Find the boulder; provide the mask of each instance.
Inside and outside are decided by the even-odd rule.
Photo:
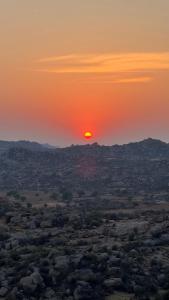
[[[77,268],[80,264],[81,259],[82,261],[83,255],[81,254],[75,254],[77,255],[73,255],[70,257],[71,263],[72,265],[73,263],[74,268]]]
[[[53,299],[51,298],[55,297],[55,291],[50,288],[47,288],[44,295],[46,299]]]
[[[117,257],[113,255],[111,256],[110,257],[108,263],[110,266],[119,266],[120,264],[120,258]]]
[[[122,288],[122,284],[123,286],[122,280],[119,278],[109,278],[111,279],[106,279],[104,282],[104,284],[105,288],[109,290],[110,291],[117,290],[121,290]]]
[[[0,290],[0,297],[3,297],[7,294],[8,290],[6,287],[1,287]]]
[[[91,299],[91,300],[95,299],[94,296],[94,292],[92,288],[89,283],[82,281],[78,283],[78,285],[74,291],[74,299],[77,300],[84,300]]]
[[[32,273],[30,276],[28,276],[21,278],[20,282],[20,286],[22,287],[25,292],[29,294],[34,292],[38,287],[44,287],[44,283],[42,278],[40,274],[37,272]]]
[[[18,298],[18,288],[16,287],[14,287],[9,294],[9,299],[12,300],[17,300]]]
[[[101,263],[99,262],[104,262],[108,260],[109,256],[108,253],[104,252],[104,253],[99,254],[97,257],[98,262]]]
[[[92,282],[96,281],[97,277],[97,274],[93,273],[94,272],[90,269],[79,269],[72,273],[68,276],[68,279],[71,283],[72,279],[74,281],[80,280],[81,281],[88,282]]]
[[[119,277],[121,272],[120,267],[108,267],[107,270],[106,274],[109,276],[115,277]]]

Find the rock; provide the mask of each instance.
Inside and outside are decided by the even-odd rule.
[[[71,261],[71,262],[76,269],[80,264],[80,262],[83,257],[83,255],[81,254],[76,254],[78,255],[74,255],[70,257]]]
[[[164,286],[165,285],[167,280],[166,281],[166,277],[165,274],[159,274],[157,277],[158,281],[160,286]]]
[[[20,232],[16,234],[15,234],[14,238],[16,239],[19,244],[19,246],[24,246],[31,243],[31,238],[27,235],[24,233]]]
[[[2,225],[0,225],[0,241],[4,241],[8,239],[9,239],[10,236],[8,226]]]
[[[19,247],[19,240],[15,239],[11,239],[11,248],[14,248],[12,249]]]
[[[8,290],[6,287],[1,287],[0,290],[0,297],[3,297],[7,294]]]
[[[116,290],[118,290],[122,288],[122,284],[123,284],[121,279],[119,278],[112,278],[110,279],[106,279],[104,282],[104,284],[105,288],[111,291]]]
[[[11,291],[9,295],[9,299],[12,300],[17,300],[18,298],[18,288],[16,287],[14,287]]]
[[[5,244],[5,248],[6,250],[10,250],[11,248],[11,243],[10,242],[6,242]]]
[[[77,287],[74,292],[74,299],[77,300],[82,300],[93,299],[91,300],[95,299],[94,297],[94,293],[92,288],[91,287],[87,282],[82,281],[80,282],[79,282]]]
[[[156,245],[156,241],[152,239],[146,239],[143,241],[143,245],[146,247],[152,247]]]
[[[104,262],[108,260],[109,256],[106,252],[104,253],[102,253],[97,256],[97,259],[99,263],[102,262]]]
[[[52,220],[48,219],[49,220],[44,220],[40,223],[40,227],[43,228],[51,228],[52,226]]]
[[[37,288],[38,287],[44,287],[44,285],[43,280],[41,276],[38,272],[35,272],[33,273],[29,276],[27,276],[21,279],[20,281],[20,285],[26,293],[33,293]]]
[[[119,276],[121,272],[120,267],[108,267],[107,270],[106,274],[113,277],[119,277]]]
[[[138,256],[138,252],[134,249],[131,249],[129,253],[130,256],[134,258],[136,258]]]
[[[114,266],[119,266],[120,264],[120,258],[115,257],[117,256],[112,255],[109,259],[109,265]]]
[[[0,282],[4,281],[6,276],[5,272],[4,271],[0,271]]]
[[[2,282],[1,280],[1,287],[6,287],[7,289],[8,285],[8,281],[7,280],[3,280]]]
[[[77,281],[78,280],[86,282],[92,282],[96,281],[97,277],[97,274],[93,273],[94,272],[90,269],[81,269],[79,270],[74,271],[76,272],[71,273],[69,277],[68,278],[69,281],[71,282],[73,280]]]
[[[54,263],[55,277],[57,277],[59,280],[59,276],[60,277],[66,276],[69,272],[69,260],[67,256],[59,256],[55,258],[54,261],[55,265]]]
[[[36,229],[37,227],[36,221],[35,220],[31,220],[31,222],[29,222],[27,226],[28,226],[29,229]]]
[[[47,288],[45,292],[45,298],[49,299],[53,299],[51,298],[55,297],[55,291],[50,288]]]
[[[26,293],[31,293],[35,291],[37,287],[37,286],[33,281],[32,277],[30,276],[26,276],[28,277],[25,277],[20,280],[20,284],[23,289]]]
[[[55,267],[59,269],[67,269],[69,262],[69,258],[66,256],[58,256],[54,259],[55,263]]]
[[[31,276],[33,280],[37,285],[42,286],[43,284],[43,280],[39,272],[37,271],[35,271],[35,272],[31,274]]]
[[[83,269],[85,270],[81,270],[79,273],[79,277],[80,279],[88,282],[95,281],[96,277],[96,274],[94,273],[93,272],[91,269]]]
[[[168,245],[169,241],[169,234],[163,234],[160,238],[160,243],[158,244],[163,245]]]
[[[138,295],[144,295],[145,291],[145,288],[143,286],[135,285],[134,285],[133,289],[135,294]]]

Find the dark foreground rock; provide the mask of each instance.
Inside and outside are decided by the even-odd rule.
[[[169,257],[168,252],[169,204],[165,204],[165,211],[160,205],[159,207],[143,203],[143,199],[131,208],[131,198],[118,199],[122,209],[117,208],[113,209],[107,208],[106,203],[110,205],[110,201],[103,203],[98,196],[93,196],[92,201],[96,205],[91,207],[79,198],[63,205],[56,205],[49,207],[42,205],[38,207],[28,205],[25,201],[18,206],[17,201],[5,198],[6,211],[2,212],[0,228],[0,299],[15,300],[82,300],[103,300],[112,295],[131,295],[126,300],[158,300],[166,299],[169,288]],[[1,202],[1,209],[5,203]],[[113,204],[115,200],[111,200]]]

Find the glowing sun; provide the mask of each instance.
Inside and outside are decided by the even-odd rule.
[[[88,131],[84,132],[84,137],[87,139],[91,139],[93,136],[92,132]]]

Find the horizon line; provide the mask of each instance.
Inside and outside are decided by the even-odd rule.
[[[56,146],[47,142],[42,142],[34,140],[19,139],[15,140],[1,140],[0,138],[0,143],[2,142],[17,143],[21,142],[34,143],[38,144],[43,147],[45,148],[45,144],[46,146],[46,150],[64,149],[66,148],[82,146],[91,146],[96,144],[99,146],[111,147],[114,146],[121,146],[135,143],[139,143],[148,140],[158,141],[167,144],[169,144],[169,141],[164,141],[163,139],[157,138],[147,137],[142,139],[129,141],[125,143],[106,144],[101,144],[96,141],[89,142],[87,143],[79,144],[75,144],[73,143],[68,145],[62,146],[56,145]],[[48,144],[49,148],[47,148],[47,146]]]

